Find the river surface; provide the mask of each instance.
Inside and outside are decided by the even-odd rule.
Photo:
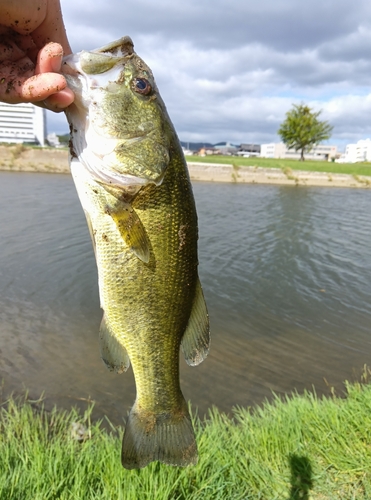
[[[368,190],[199,183],[193,183],[199,218],[199,269],[211,319],[212,347],[209,357],[199,367],[188,367],[181,359],[181,383],[185,396],[202,415],[213,405],[228,412],[232,406],[259,404],[274,393],[281,394],[315,388],[319,394],[329,394],[333,385],[341,394],[343,380],[359,378],[364,364],[371,364],[371,194]],[[102,314],[99,307],[96,266],[86,222],[72,181],[69,175],[0,172],[0,376],[3,399],[11,390],[18,394],[28,389],[30,397],[37,399],[43,392],[47,408],[55,404],[61,407],[84,406],[87,400],[95,400],[95,416],[100,417],[106,414],[114,423],[121,423],[136,397],[132,371],[119,375],[107,371],[99,357],[98,332]]]

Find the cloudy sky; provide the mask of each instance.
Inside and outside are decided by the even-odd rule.
[[[136,51],[152,69],[162,96],[181,140],[203,142],[262,143],[279,141],[277,129],[293,103],[305,102],[316,110],[322,110],[322,118],[328,120],[334,127],[332,138],[328,142],[343,149],[345,144],[371,137],[371,0],[258,0],[137,0],[133,3],[122,0],[97,0],[91,1],[61,0],[67,32],[74,51],[97,48],[124,35],[131,35]],[[48,132],[64,133],[68,130],[64,115],[56,115],[48,112]]]

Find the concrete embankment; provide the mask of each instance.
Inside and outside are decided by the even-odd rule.
[[[217,164],[197,162],[189,162],[188,166],[191,179],[197,181],[261,184],[292,185],[339,187],[371,188],[371,177],[315,172],[299,171],[288,169],[253,167],[238,167],[226,164]],[[60,173],[69,173],[68,154],[67,149],[43,149],[27,147],[20,144],[13,146],[0,146],[0,170]]]
[[[69,173],[68,153],[67,150],[57,149],[50,149],[32,148],[20,144],[13,146],[0,146],[0,170],[15,171],[41,172],[62,173]]]
[[[284,170],[276,168],[248,167],[239,167],[223,164],[211,164],[205,163],[189,162],[188,164],[191,180],[259,184],[267,184],[313,186],[344,187],[371,188],[371,177],[361,176],[355,176],[347,174],[338,174],[319,172],[300,171],[288,169]]]

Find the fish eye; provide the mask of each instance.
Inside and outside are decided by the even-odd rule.
[[[147,95],[151,92],[152,88],[150,84],[147,79],[141,78],[137,78],[133,80],[133,84],[134,90],[138,93],[145,95]]]

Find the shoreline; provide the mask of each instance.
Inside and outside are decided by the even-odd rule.
[[[4,437],[0,465],[3,472],[0,486],[2,497],[29,500],[37,498],[87,498],[92,490],[96,500],[112,498],[163,500],[173,498],[203,499],[207,484],[207,498],[332,499],[356,498],[360,500],[368,500],[371,487],[369,439],[371,388],[366,377],[363,384],[345,382],[345,395],[332,394],[320,399],[314,391],[301,394],[293,393],[275,397],[272,402],[266,402],[262,408],[235,407],[231,418],[214,408],[203,422],[193,411],[192,419],[200,458],[197,466],[175,468],[155,462],[137,472],[121,468],[120,453],[124,425],[113,426],[107,418],[107,427],[102,425],[103,419],[95,423],[91,418],[92,405],[83,413],[75,409],[65,410],[55,407],[50,413],[44,409],[42,397],[37,401],[10,398],[0,409],[0,424]]]
[[[297,186],[334,187],[357,188],[371,188],[371,177],[365,176],[357,176],[349,174],[341,174],[295,170],[287,169],[244,166],[240,167],[228,164],[219,164],[188,161],[188,170],[192,181],[220,182],[225,183],[278,185]],[[66,149],[44,149],[32,148],[20,144],[13,146],[0,146],[0,171],[51,173],[69,174],[68,153]]]
[[[371,177],[363,176],[356,176],[349,174],[339,174],[319,172],[314,172],[288,169],[256,167],[237,167],[232,165],[195,162],[188,162],[188,167],[191,179],[198,181],[221,182],[252,184],[283,185],[294,186],[338,187],[355,188],[371,188]]]

